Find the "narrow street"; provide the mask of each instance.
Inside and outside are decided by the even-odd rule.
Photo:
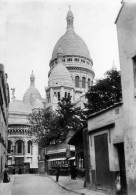
[[[59,195],[63,194],[68,195],[74,195],[75,193],[70,192],[63,189],[51,179],[47,177],[43,177],[36,175],[29,175],[25,174],[27,175],[16,175],[12,187],[11,191],[11,195],[45,195],[54,195],[52,194]]]

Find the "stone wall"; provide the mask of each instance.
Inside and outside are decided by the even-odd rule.
[[[122,90],[123,92],[123,99],[124,119],[125,117],[124,124],[125,148],[125,156],[126,166],[127,180],[128,194],[131,195],[136,194],[136,184],[135,186],[136,180],[136,87],[135,83],[136,75],[135,68],[136,64],[134,59],[136,55],[136,19],[135,15],[136,11],[136,2],[135,2],[131,0],[124,3],[123,2],[122,8],[120,12],[116,21],[118,38],[119,48],[119,53],[121,69]]]

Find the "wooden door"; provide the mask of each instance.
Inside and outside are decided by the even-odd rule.
[[[107,133],[105,133],[94,137],[95,148],[95,152],[96,168],[96,183],[97,189],[107,190],[109,187],[109,163],[108,146],[108,142]]]

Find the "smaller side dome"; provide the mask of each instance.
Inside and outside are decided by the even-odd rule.
[[[37,109],[41,108],[42,109],[43,108],[43,104],[41,100],[39,99],[35,99],[34,103],[33,104],[33,109]]]
[[[35,77],[33,73],[33,69],[32,72],[32,73],[30,77],[30,84],[34,84],[35,80]]]
[[[23,97],[23,101],[26,102],[32,103],[31,102],[31,97],[34,96],[36,98],[41,99],[41,96],[39,92],[35,87],[35,77],[33,73],[33,70],[32,73],[30,77],[30,86],[26,91]]]
[[[62,60],[63,54],[62,50],[59,46],[57,54],[58,63],[53,69],[51,72],[51,73],[49,77],[48,87],[53,86],[65,86],[73,88],[73,85],[72,78],[69,71],[68,70],[63,64]]]

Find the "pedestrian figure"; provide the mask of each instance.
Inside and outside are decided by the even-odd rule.
[[[75,180],[77,176],[77,170],[75,165],[72,165],[71,168],[70,172],[71,174],[71,179]]]
[[[59,180],[60,170],[60,165],[59,163],[56,167],[55,172],[56,178],[56,182],[60,181]]]
[[[70,166],[70,171],[71,179],[73,179],[73,165]]]
[[[10,180],[8,173],[8,170],[6,166],[5,167],[5,168],[3,172],[3,183],[8,183]]]

